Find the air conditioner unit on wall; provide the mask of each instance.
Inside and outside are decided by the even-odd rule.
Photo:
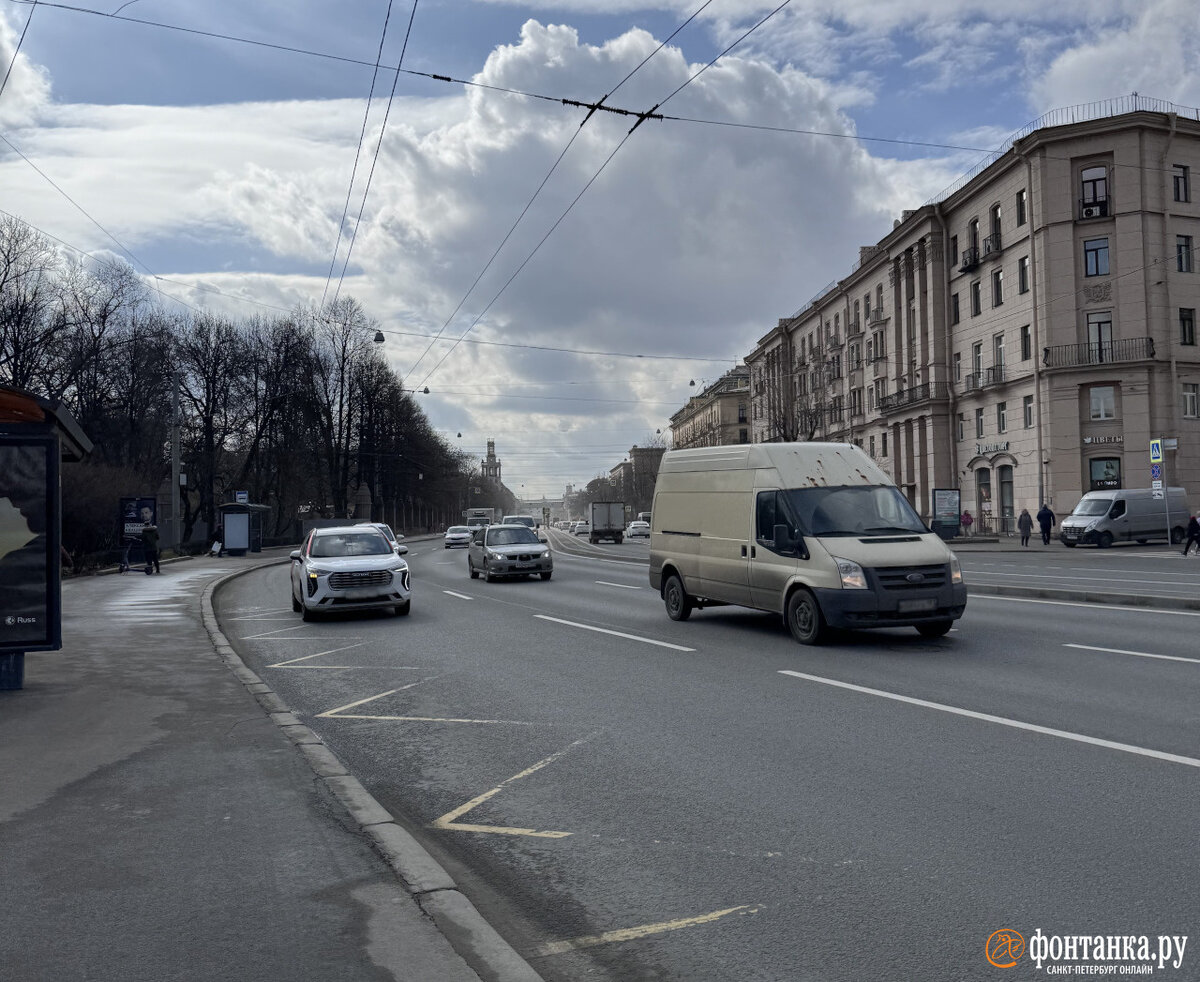
[[[1084,206],[1081,211],[1081,217],[1087,219],[1101,217],[1101,210],[1100,206]]]

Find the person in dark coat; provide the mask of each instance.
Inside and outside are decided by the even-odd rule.
[[[146,522],[141,533],[141,539],[145,555],[145,572],[150,575],[152,565],[155,573],[161,573],[159,562],[159,538],[157,526]]]
[[[1050,542],[1050,535],[1051,529],[1056,523],[1056,518],[1052,510],[1044,503],[1036,516],[1041,530],[1043,544],[1047,546]]]
[[[1033,520],[1027,509],[1022,509],[1021,513],[1017,521],[1017,525],[1021,540],[1021,544],[1024,548],[1028,546],[1033,525]]]
[[[1197,544],[1197,551],[1200,552],[1200,521],[1196,516],[1192,516],[1189,520],[1187,527],[1187,537],[1182,555],[1186,557],[1193,542]]]

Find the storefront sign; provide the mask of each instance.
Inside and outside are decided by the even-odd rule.
[[[1103,435],[1101,436],[1094,436],[1084,437],[1082,443],[1086,445],[1123,444],[1123,435]]]
[[[1007,452],[1010,445],[1008,441],[988,444],[976,444],[976,454],[981,455],[989,453],[1002,452]]]

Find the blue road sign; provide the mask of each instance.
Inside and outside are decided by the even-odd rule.
[[[1161,464],[1156,463],[1151,465],[1151,480],[1161,480],[1162,476],[1162,471]]]
[[[1154,439],[1150,441],[1150,461],[1152,464],[1157,463],[1161,463],[1163,459],[1162,439]]]

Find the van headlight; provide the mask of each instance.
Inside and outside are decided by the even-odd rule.
[[[963,584],[963,576],[960,563],[955,554],[951,552],[949,564],[950,568],[950,578],[953,585]]]
[[[864,571],[858,563],[845,559],[834,557],[840,576],[842,589],[867,589],[868,585]]]

